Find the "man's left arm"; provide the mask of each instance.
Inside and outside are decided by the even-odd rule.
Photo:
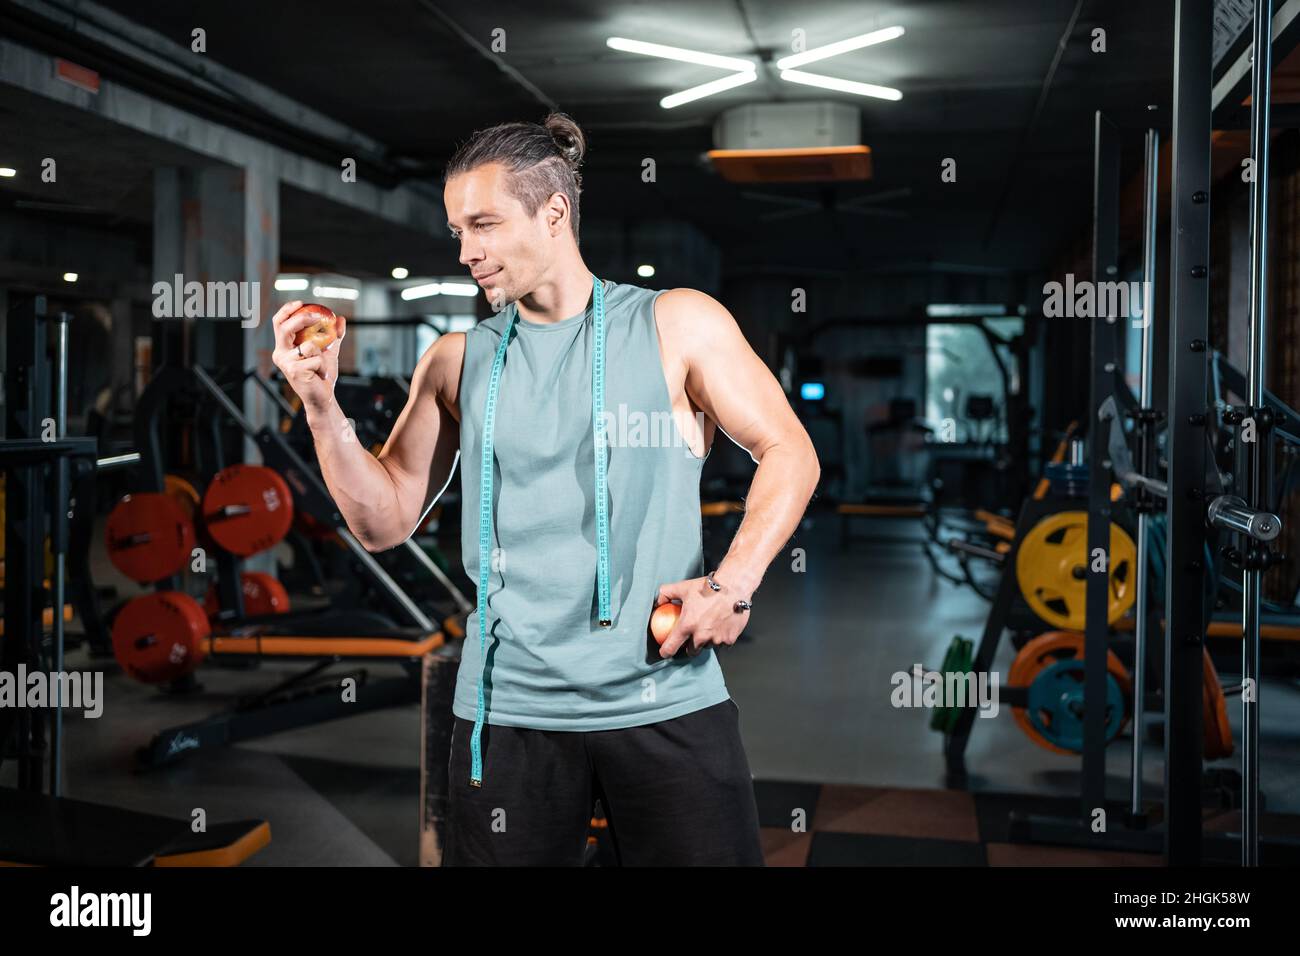
[[[677,597],[684,606],[677,625],[661,648],[661,656],[670,657],[689,640],[688,652],[697,652],[708,644],[733,644],[743,630],[750,612],[735,613],[735,600],[750,600],[770,564],[796,530],[819,480],[820,467],[811,439],[793,411],[777,379],[750,346],[729,311],[708,295],[689,289],[675,289],[660,295],[655,308],[660,330],[684,364],[686,393],[730,439],[747,450],[758,466],[746,497],[744,517],[725,557],[714,573],[714,581],[724,589],[714,593],[702,578],[660,587],[660,603]]]

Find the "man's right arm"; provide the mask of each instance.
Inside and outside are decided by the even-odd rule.
[[[350,530],[369,551],[378,552],[397,546],[409,537],[450,480],[459,446],[458,391],[465,346],[465,333],[448,333],[437,339],[420,360],[412,377],[409,398],[378,458],[359,444],[339,404],[334,400],[318,411],[307,414],[324,480]]]

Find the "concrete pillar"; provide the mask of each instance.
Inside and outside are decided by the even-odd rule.
[[[252,167],[241,170],[222,167],[188,168],[166,167],[155,170],[153,281],[171,287],[193,283],[239,283],[238,300],[222,299],[215,315],[204,309],[202,316],[159,319],[183,323],[181,355],[174,357],[210,369],[219,367],[257,369],[264,375],[270,373],[272,298],[279,257],[279,183],[273,171]],[[244,397],[245,413],[256,423],[268,422],[269,402],[251,383]],[[229,305],[252,304],[252,315],[243,315]],[[246,460],[257,460],[254,443],[246,444]]]
[[[270,323],[275,310],[272,304],[275,279],[279,269],[280,250],[279,243],[279,179],[273,171],[263,167],[248,167],[243,172],[243,208],[242,227],[244,274],[247,279],[257,283],[256,309],[257,327],[244,330],[243,339],[244,354],[243,369],[256,368],[264,379],[273,371],[271,355],[275,347]],[[246,387],[245,410],[251,420],[258,425],[275,425],[275,411],[270,399],[263,390],[250,382]],[[246,442],[246,460],[259,460],[252,440]]]
[[[279,260],[279,180],[274,171],[263,167],[238,168],[211,166],[158,168],[154,180],[154,237],[152,283],[164,283],[169,289],[156,288],[155,293],[165,295],[178,284],[185,291],[193,281],[210,290],[210,283],[238,289],[236,297],[206,296],[201,315],[158,319],[162,322],[183,322],[180,353],[170,358],[209,369],[257,369],[265,377],[271,370],[271,306]],[[245,414],[255,427],[274,424],[272,403],[262,390],[251,382],[246,385],[241,403]],[[242,460],[258,464],[262,460],[253,440],[244,438]],[[248,570],[273,570],[273,561],[268,553],[245,562]],[[165,310],[175,314],[175,295]],[[155,300],[155,316],[161,309]]]

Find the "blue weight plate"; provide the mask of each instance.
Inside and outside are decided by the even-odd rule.
[[[1054,663],[1039,673],[1029,685],[1026,716],[1035,729],[1050,743],[1073,752],[1082,752],[1084,722],[1084,664],[1083,660],[1067,659]],[[1112,741],[1118,734],[1123,724],[1125,712],[1122,690],[1113,675],[1107,674],[1107,702],[1106,743]]]

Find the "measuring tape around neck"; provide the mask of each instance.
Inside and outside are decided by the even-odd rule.
[[[494,449],[495,416],[501,376],[507,348],[515,330],[518,313],[517,305],[512,303],[506,327],[496,352],[488,385],[481,444],[479,519],[479,576],[477,594],[480,665],[478,684],[476,718],[471,737],[471,786],[481,787],[483,778],[481,736],[485,718],[485,690],[487,617],[486,608],[491,569],[491,550],[493,515]],[[605,357],[604,296],[603,283],[593,275],[593,319],[592,422],[594,457],[597,563],[598,621],[601,627],[612,627],[609,544],[609,519],[607,495],[606,437],[602,426],[604,398]]]

